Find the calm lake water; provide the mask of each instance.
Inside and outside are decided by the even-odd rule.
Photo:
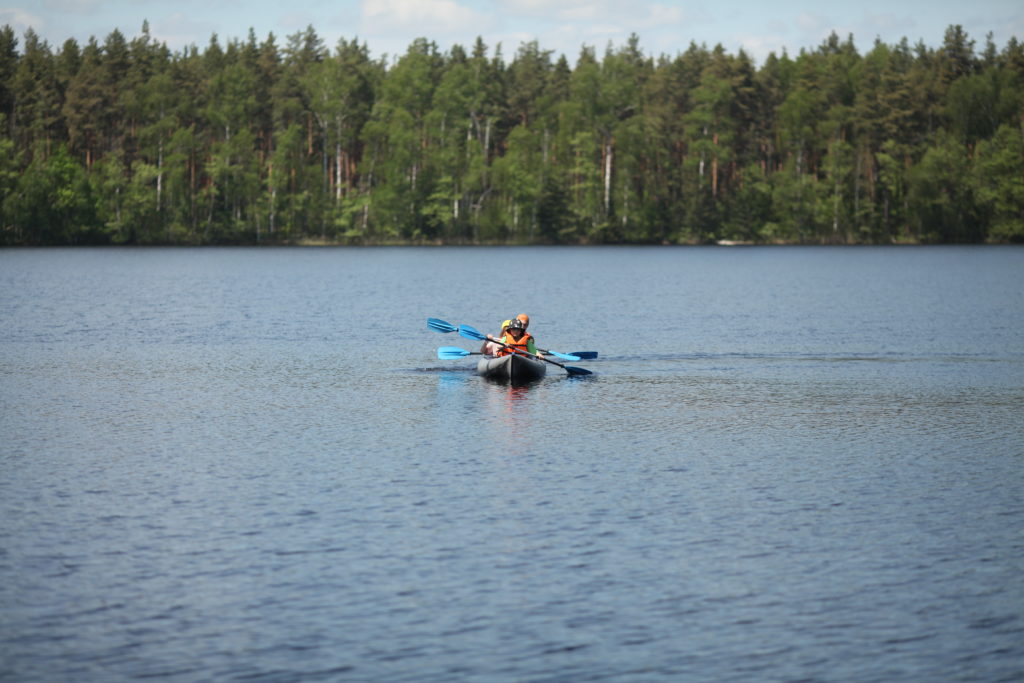
[[[315,681],[1007,681],[1024,679],[1024,248],[943,247],[937,248],[54,249],[0,251],[0,679],[13,681],[200,680]],[[557,366],[538,384],[515,389],[473,375],[474,358],[438,361],[437,346],[476,344],[426,329],[428,315],[486,331],[524,311],[542,348],[599,351],[590,376],[570,378]]]

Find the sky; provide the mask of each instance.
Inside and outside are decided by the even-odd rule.
[[[834,31],[843,39],[852,34],[858,51],[868,53],[877,38],[890,45],[906,37],[912,46],[920,40],[932,47],[940,47],[947,26],[961,24],[980,53],[989,33],[1000,50],[1012,36],[1024,42],[1024,3],[1019,0],[821,0],[817,2],[786,0],[763,1],[691,0],[283,0],[0,0],[0,25],[10,25],[19,37],[30,27],[56,51],[70,37],[83,44],[95,36],[100,43],[116,27],[129,39],[139,35],[144,21],[148,21],[151,35],[176,52],[192,44],[204,50],[215,33],[223,44],[230,39],[246,40],[251,27],[261,43],[272,32],[280,47],[288,36],[311,26],[331,49],[341,37],[365,43],[373,57],[399,58],[417,37],[428,38],[444,52],[457,43],[470,50],[480,36],[493,54],[500,43],[503,57],[511,59],[521,44],[536,40],[540,48],[568,58],[573,65],[583,45],[595,48],[599,57],[610,44],[614,49],[625,45],[631,34],[637,34],[642,53],[652,56],[682,54],[692,42],[712,48],[719,43],[732,55],[742,49],[760,65],[769,53],[797,55],[802,48],[814,49]]]

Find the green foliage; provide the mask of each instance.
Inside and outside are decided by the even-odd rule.
[[[912,221],[915,232],[928,242],[979,242],[984,236],[980,232],[970,184],[964,181],[969,180],[970,161],[966,149],[950,135],[941,135],[936,144],[928,149],[920,163],[915,166],[910,176],[909,200],[914,217]]]
[[[1002,125],[991,140],[986,140],[979,145],[975,167],[975,185],[978,199],[990,213],[992,227],[988,236],[995,241],[1024,242],[1024,131],[1019,127]]]
[[[21,175],[13,191],[6,198],[4,203],[5,233],[12,234],[16,243],[38,245],[101,243],[107,241],[108,235],[101,229],[96,211],[91,183],[84,170],[67,152],[64,147],[58,147],[48,159],[38,154]]]
[[[13,197],[18,188],[20,159],[16,151],[14,142],[7,138],[0,136],[0,245],[4,244],[17,243],[21,240],[17,232],[11,212],[15,209]],[[5,117],[0,116],[0,126],[5,125]]]
[[[173,52],[154,40],[146,26],[131,40],[117,31],[81,46],[69,39],[56,51],[30,29],[20,42],[9,26],[0,28],[0,244],[16,244],[415,243],[703,243],[718,240],[775,243],[1003,242],[1024,240],[1024,47],[1014,39],[1001,51],[988,40],[981,56],[960,26],[949,27],[937,48],[876,42],[864,56],[837,34],[795,56],[771,54],[759,68],[746,54],[692,44],[676,56],[647,57],[637,36],[600,54],[585,46],[574,64],[533,42],[521,44],[508,63],[477,39],[470,52],[458,45],[443,54],[429,39],[417,39],[397,59],[373,61],[366,45],[342,39],[331,51],[311,27],[287,37],[280,48],[275,37],[222,40],[213,35],[206,47]]]

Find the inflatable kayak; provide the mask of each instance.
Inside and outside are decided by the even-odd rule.
[[[541,379],[546,375],[546,362],[527,356],[513,354],[499,357],[484,357],[478,362],[477,373],[489,379],[521,385]]]

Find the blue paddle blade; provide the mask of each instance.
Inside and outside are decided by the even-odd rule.
[[[447,322],[436,318],[427,318],[427,324],[428,328],[434,331],[442,333],[449,333],[458,331],[458,327],[454,326]]]
[[[439,359],[456,359],[468,356],[473,353],[469,351],[458,347],[444,346],[446,347],[438,347],[437,354]]]
[[[465,325],[461,325],[458,329],[460,335],[466,338],[482,341],[486,341],[486,336],[471,326]]]
[[[582,357],[572,354],[568,354],[559,352],[552,350],[548,350],[543,352],[564,360],[575,361],[582,360]]]
[[[581,360],[592,360],[598,358],[598,352],[594,351],[575,351],[570,354],[577,357]]]
[[[592,372],[583,368],[576,367],[572,366],[561,366],[571,375],[589,375],[593,374]]]

